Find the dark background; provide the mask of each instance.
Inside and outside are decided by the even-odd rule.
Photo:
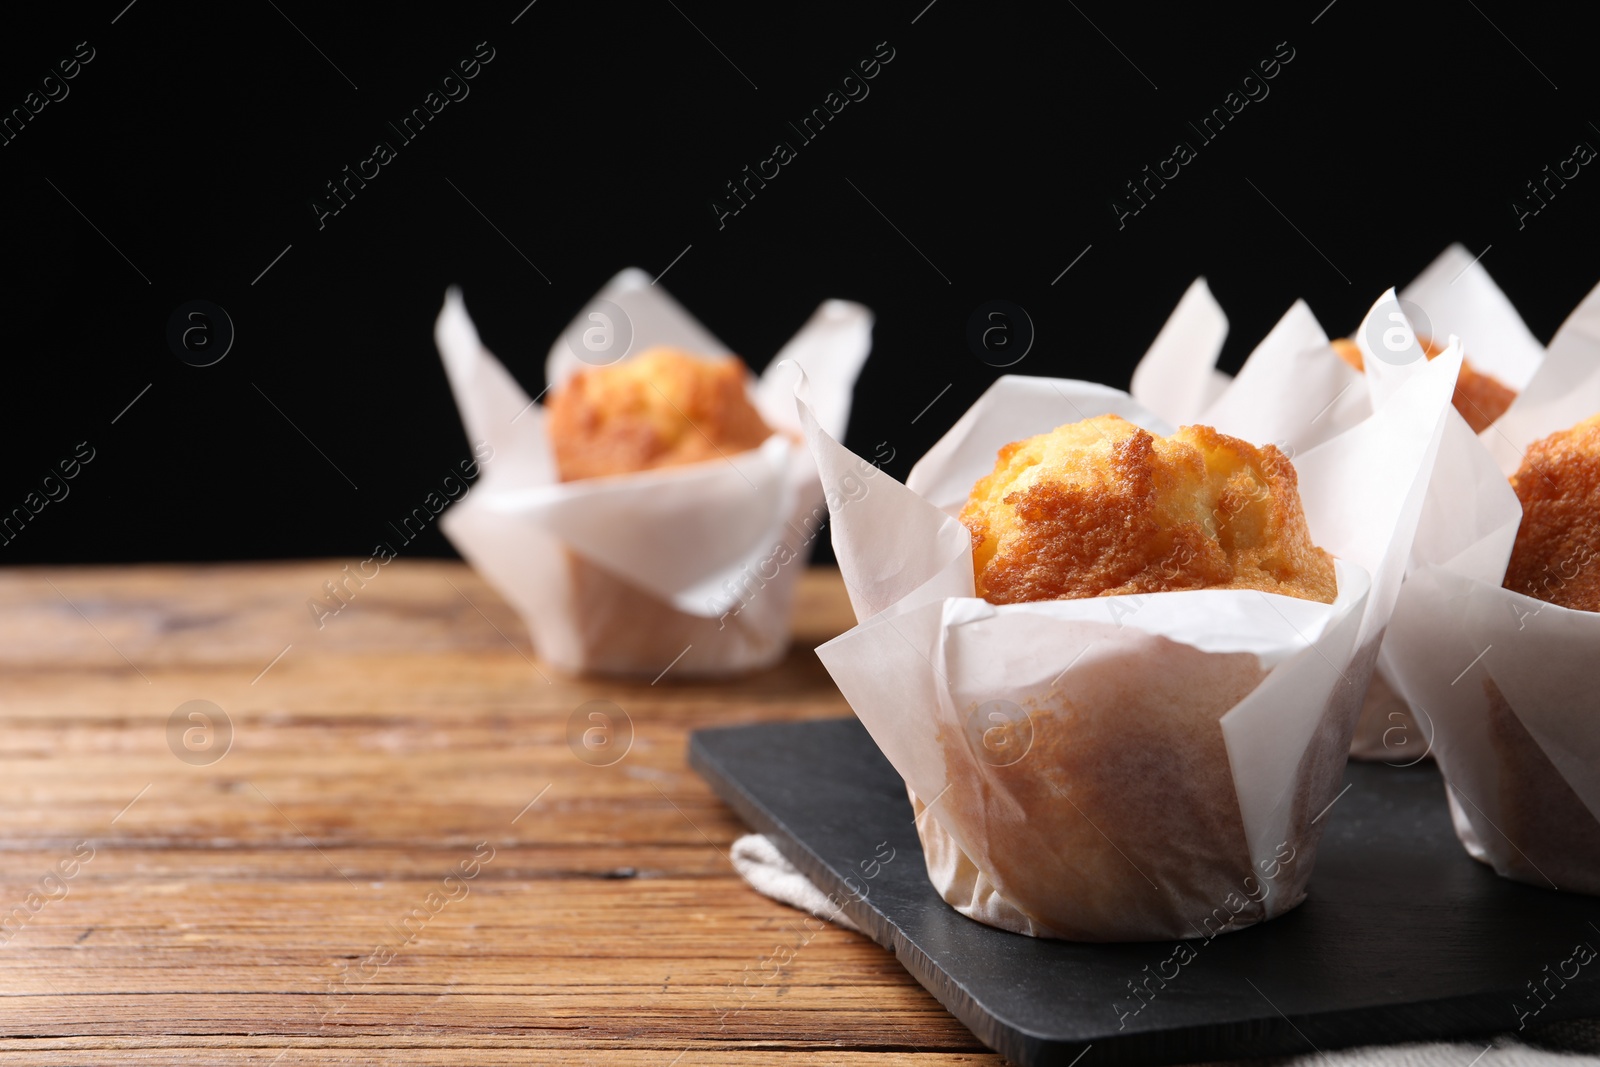
[[[1005,6],[946,0],[782,10],[671,0],[615,6],[548,0],[393,8],[252,0],[236,5],[114,0],[54,12],[0,34],[0,110],[16,107],[83,40],[96,55],[0,154],[9,359],[0,438],[0,512],[9,512],[85,440],[96,458],[0,552],[0,563],[362,555],[469,453],[431,337],[444,288],[460,282],[484,339],[534,395],[551,339],[614,271],[632,264],[667,274],[669,291],[759,369],[825,297],[858,299],[877,312],[874,352],[858,386],[848,444],[869,456],[895,450],[887,469],[899,478],[998,374],[967,347],[968,316],[996,297],[1026,308],[1038,336],[1016,372],[1090,378],[1125,387],[1132,367],[1192,278],[1204,273],[1233,323],[1222,365],[1231,370],[1296,297],[1305,297],[1331,333],[1348,331],[1386,286],[1404,284],[1452,240],[1477,253],[1543,340],[1599,277],[1600,174],[1587,167],[1520,230],[1510,201],[1581,140],[1600,147],[1592,40],[1570,10],[1483,0],[1399,7],[1370,0],[1314,0],[1265,8],[1117,3]],[[309,202],[427,93],[483,40],[495,54],[469,87],[321,230]],[[168,316],[191,298],[224,306],[237,330],[230,354],[205,369],[182,363],[165,340]],[[813,143],[802,146],[788,129],[884,40],[895,56]],[[1295,56],[1212,144],[1189,129],[1284,41]],[[709,201],[782,138],[799,156],[720,230]],[[1110,201],[1183,138],[1199,156],[1120,230]],[[436,528],[409,550],[449,554]]]

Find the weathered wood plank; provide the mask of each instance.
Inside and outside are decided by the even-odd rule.
[[[999,1063],[871,941],[833,928],[808,929],[798,913],[753,894],[733,873],[724,852],[743,828],[684,764],[686,733],[701,726],[849,713],[810,649],[852,622],[837,575],[815,571],[800,585],[796,651],[782,665],[734,683],[593,681],[563,677],[536,664],[516,615],[461,564],[402,560],[362,587],[319,629],[304,602],[343,574],[344,560],[260,565],[55,568],[0,572],[0,902],[12,921],[0,943],[0,1064],[193,1059],[232,1064],[433,1063],[652,1065],[808,1062],[931,1067]],[[633,724],[633,747],[612,767],[590,766],[568,746],[567,721],[581,703],[611,700]],[[222,707],[234,733],[226,756],[206,766],[183,762],[169,748],[168,719],[179,705],[200,698]]]

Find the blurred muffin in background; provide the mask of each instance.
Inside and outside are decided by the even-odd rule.
[[[712,460],[759,447],[773,433],[749,399],[750,372],[737,356],[703,357],[670,347],[655,347],[623,362],[579,372],[554,391],[548,404],[548,428],[562,482],[651,470]]]
[[[1452,400],[1453,405],[1475,433],[1480,433],[1501,416],[1516,398],[1517,392],[1492,376],[1478,371],[1464,358]],[[1364,369],[1363,358],[1357,343],[1345,337],[1330,342],[1336,353],[1358,372]],[[1419,336],[1418,340],[1430,361],[1445,349],[1429,338]]]

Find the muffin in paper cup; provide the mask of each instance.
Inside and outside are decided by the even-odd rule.
[[[931,881],[948,903],[970,918],[1019,933],[1094,942],[1209,937],[1278,916],[1303,900],[1326,811],[1336,797],[1355,718],[1404,569],[1460,358],[1455,347],[1431,363],[1418,359],[1366,420],[1294,460],[1311,539],[1336,557],[1337,596],[1332,604],[1233,588],[994,605],[976,596],[971,535],[956,516],[1006,443],[1098,415],[1115,414],[1158,434],[1171,428],[1123,392],[1080,381],[1004,376],[976,402],[900,484],[839,444],[799,395],[800,414],[829,496],[833,543],[859,624],[817,652],[873,739],[908,784]]]
[[[1548,888],[1600,894],[1600,716],[1596,715],[1595,664],[1600,658],[1600,613],[1561,606],[1502,587],[1523,512],[1507,478],[1518,470],[1530,444],[1600,413],[1600,292],[1596,287],[1554,336],[1541,365],[1511,406],[1483,437],[1484,445],[1459,472],[1436,472],[1438,495],[1467,543],[1453,558],[1417,567],[1406,582],[1387,639],[1401,693],[1434,728],[1433,752],[1445,777],[1455,829],[1467,852],[1508,878]],[[1572,567],[1600,567],[1600,546],[1579,544]],[[1558,564],[1550,581],[1570,581],[1578,572]]]
[[[446,511],[440,523],[454,546],[521,614],[541,659],[566,672],[655,677],[670,666],[675,676],[726,676],[754,670],[779,660],[788,647],[793,589],[828,510],[814,461],[803,445],[791,398],[797,365],[819,390],[818,418],[834,433],[844,432],[855,380],[870,348],[872,313],[858,304],[833,299],[822,304],[749,389],[749,399],[773,432],[760,447],[689,465],[561,482],[545,413],[480,341],[458,290],[451,289],[436,324],[435,337],[468,437],[494,448],[476,489]],[[658,345],[711,359],[729,351],[644,272],[630,268],[613,277],[551,346],[545,376],[554,390],[584,368],[620,362]]]
[[[1449,247],[1396,297],[1395,305],[1366,318],[1354,335],[1365,365],[1358,371],[1341,357],[1307,305],[1297,300],[1232,379],[1214,368],[1227,320],[1202,280],[1195,282],[1151,350],[1133,374],[1132,395],[1171,421],[1201,421],[1247,439],[1276,442],[1293,456],[1359,423],[1395,378],[1395,368],[1417,358],[1414,345],[1418,336],[1436,341],[1452,334],[1462,339],[1464,354],[1480,372],[1514,390],[1524,389],[1544,359],[1544,350],[1478,259],[1458,244]],[[1352,743],[1352,756],[1404,766],[1429,757],[1433,732],[1424,717],[1420,722],[1395,686],[1391,652],[1382,650]],[[1436,487],[1427,503],[1412,547],[1411,567],[1453,559],[1468,545],[1463,531]],[[1437,463],[1456,473],[1431,480],[1435,487],[1469,475],[1480,449],[1473,430],[1459,414],[1448,420]],[[1473,397],[1458,385],[1455,404],[1489,425],[1481,435],[1486,443],[1494,434],[1492,413],[1475,410]]]

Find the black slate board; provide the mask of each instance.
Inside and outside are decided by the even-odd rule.
[[[773,837],[785,856],[823,889],[847,901],[845,911],[985,1043],[1019,1065],[1171,1064],[1222,1058],[1294,1054],[1372,1043],[1486,1037],[1516,1030],[1525,1010],[1528,1025],[1600,1015],[1600,958],[1581,967],[1571,980],[1552,979],[1582,942],[1600,949],[1600,899],[1512,884],[1466,855],[1452,832],[1441,778],[1431,764],[1408,768],[1352,763],[1345,774],[1351,788],[1332,806],[1306,903],[1280,919],[1193,945],[1196,955],[1134,1016],[1128,984],[1173,956],[1174,943],[1097,945],[1034,939],[997,930],[967,919],[946,906],[929,884],[903,783],[855,718],[713,729],[691,735],[689,763],[750,826]],[[1550,990],[1538,1001],[1524,983]]]

